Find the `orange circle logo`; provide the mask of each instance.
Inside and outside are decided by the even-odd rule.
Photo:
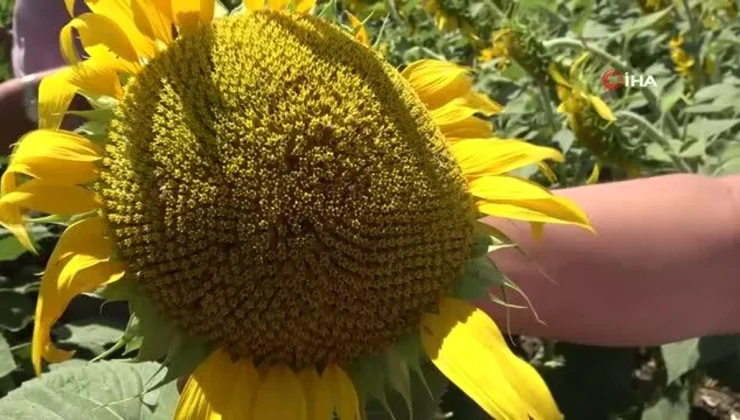
[[[610,91],[615,91],[625,84],[625,80],[624,79],[624,75],[618,70],[612,68],[607,70],[602,74],[601,81],[604,88]]]

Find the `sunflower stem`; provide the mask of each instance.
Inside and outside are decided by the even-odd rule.
[[[619,111],[614,114],[619,119],[625,119],[630,121],[642,128],[657,142],[661,145],[673,163],[676,169],[679,169],[680,171],[689,173],[693,172],[688,163],[675,153],[669,139],[659,130],[656,127],[643,117],[630,111]]]
[[[539,93],[538,97],[551,131],[550,136],[554,135],[558,130],[558,125],[554,114],[552,109],[550,96],[547,90],[545,84],[539,81],[536,81],[537,89]]]
[[[597,47],[588,44],[584,41],[572,38],[563,37],[544,41],[542,44],[546,49],[563,48],[584,49],[599,57],[607,62],[615,68],[625,72],[634,72],[634,69],[627,63],[607,52]],[[673,116],[669,113],[663,113],[660,107],[660,103],[654,92],[646,87],[642,87],[640,90],[653,111],[661,120],[665,121],[667,127],[672,137],[676,138],[680,137],[680,132],[678,124]]]

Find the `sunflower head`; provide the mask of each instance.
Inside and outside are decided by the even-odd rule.
[[[592,72],[586,71],[590,55],[586,53],[579,56],[569,66],[568,77],[564,76],[555,62],[551,64],[549,70],[550,76],[555,83],[557,94],[560,100],[558,112],[565,114],[570,128],[578,142],[587,149],[602,163],[609,164],[626,169],[631,176],[639,176],[639,171],[633,162],[638,160],[639,152],[623,145],[613,124],[617,119],[609,105],[598,96],[590,93],[586,75]],[[594,172],[594,177],[598,177],[598,172]]]
[[[430,116],[397,71],[351,37],[318,19],[267,11],[219,21],[178,42],[154,59],[127,87],[111,126],[97,190],[119,255],[128,262],[142,288],[163,306],[161,310],[193,334],[205,336],[237,357],[250,357],[258,361],[282,362],[298,369],[310,364],[343,364],[361,355],[378,353],[419,321],[422,313],[434,307],[452,279],[458,277],[470,252],[475,211],[462,174]],[[269,48],[276,38],[282,40],[280,49]]]
[[[529,75],[537,80],[545,80],[547,75],[548,63],[547,53],[534,34],[523,25],[512,23],[494,32],[491,37],[491,46],[482,52],[480,58],[484,61],[489,58],[500,58],[501,68],[509,67],[510,60],[516,61]]]
[[[695,60],[683,47],[685,40],[681,34],[669,40],[670,57],[674,64],[677,73],[684,77],[690,77],[693,71]]]
[[[43,275],[32,348],[34,366],[67,360],[72,354],[56,348],[49,338],[51,327],[76,295],[122,284],[138,318],[155,315],[175,333],[133,330],[126,334],[142,334],[140,359],[179,359],[171,353],[205,340],[204,355],[185,386],[176,416],[177,420],[239,419],[358,419],[369,397],[385,401],[385,384],[408,397],[410,382],[396,382],[429,361],[491,415],[500,418],[560,418],[545,384],[531,367],[512,354],[492,319],[461,299],[487,297],[489,287],[511,285],[485,254],[504,236],[479,220],[485,215],[530,222],[539,230],[544,222],[592,227],[576,205],[508,172],[547,160],[563,161],[559,152],[514,139],[495,138],[486,119],[502,108],[486,96],[473,91],[468,69],[434,59],[415,62],[399,72],[368,46],[369,39],[360,22],[350,15],[351,29],[309,15],[313,2],[246,1],[243,13],[214,20],[213,1],[166,2],[90,0],[91,13],[75,17],[60,34],[63,52],[72,65],[42,81],[39,100],[40,128],[20,140],[0,186],[0,222],[32,249],[26,228],[29,210],[71,217]],[[58,129],[72,97],[79,92],[91,100],[90,122],[75,133]],[[144,351],[153,341],[166,352]],[[75,49],[75,34],[80,37],[85,54]]]

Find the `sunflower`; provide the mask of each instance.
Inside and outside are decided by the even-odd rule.
[[[691,78],[693,75],[695,60],[683,47],[685,41],[683,36],[680,35],[673,38],[669,41],[669,47],[671,60],[674,64],[676,72],[685,78]]]
[[[634,152],[627,147],[620,144],[615,135],[613,124],[617,119],[609,105],[598,96],[590,93],[587,84],[582,81],[582,69],[590,58],[590,53],[583,53],[573,61],[569,69],[569,74],[567,78],[561,73],[555,63],[550,64],[549,73],[556,86],[556,91],[560,102],[557,111],[566,115],[569,127],[578,141],[591,152],[601,164],[609,164],[626,169],[629,176],[636,177],[640,175],[640,169],[633,163],[637,158]],[[593,182],[598,176],[599,168],[595,168],[587,182]]]
[[[179,419],[359,419],[369,398],[383,399],[384,382],[403,394],[406,389],[382,370],[407,376],[428,361],[491,415],[499,419],[553,419],[561,416],[545,384],[533,368],[510,352],[494,320],[462,299],[466,296],[488,296],[488,288],[503,281],[487,255],[496,233],[479,222],[487,215],[531,222],[570,224],[592,229],[585,215],[571,202],[508,172],[546,159],[563,160],[559,152],[517,140],[493,138],[490,125],[476,115],[496,113],[501,107],[472,89],[467,69],[445,62],[426,60],[412,63],[400,73],[371,49],[363,27],[345,28],[312,15],[313,0],[246,2],[241,13],[214,19],[214,1],[87,0],[91,13],[75,16],[61,32],[61,48],[70,65],[42,81],[39,96],[39,128],[20,139],[1,182],[0,222],[33,251],[26,224],[50,221],[30,218],[36,211],[67,223],[43,274],[34,325],[32,356],[35,371],[73,356],[50,342],[50,329],[74,296],[126,284],[126,300],[147,303],[185,335],[207,342],[208,350],[188,377],[174,418]],[[73,132],[59,129],[74,94],[86,96],[94,109],[83,115],[90,120]],[[141,339],[175,347],[166,334],[141,330]],[[145,316],[138,305],[131,305],[135,316]],[[75,49],[76,32],[85,54]]]
[[[491,35],[491,45],[479,53],[479,60],[483,62],[499,59],[495,66],[500,70],[508,68],[513,60],[533,78],[537,81],[542,82],[547,78],[548,59],[543,46],[536,36],[524,26],[511,21],[507,26],[500,28]]]

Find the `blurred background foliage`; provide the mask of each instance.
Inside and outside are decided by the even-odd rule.
[[[678,172],[699,173],[716,176],[740,171],[740,31],[737,0],[331,0],[318,7],[334,7],[345,22],[347,10],[365,22],[375,47],[397,67],[422,58],[446,59],[471,68],[479,90],[503,104],[503,110],[491,118],[499,138],[515,137],[558,148],[566,154],[566,163],[552,165],[544,174],[533,167],[521,172],[552,188],[558,188]],[[547,341],[532,337],[512,337],[511,346],[542,371],[567,419],[584,420],[615,419],[669,420],[696,419],[740,419],[740,338],[733,336],[698,338],[654,348],[605,348]],[[27,401],[48,405],[50,388],[62,393],[78,419],[90,415],[82,399],[114,401],[135,395],[157,370],[150,364],[134,368],[124,363],[106,362],[88,370],[86,376],[68,367],[104,354],[113,359],[123,356],[123,350],[112,348],[126,327],[127,306],[88,295],[74,301],[52,334],[63,347],[78,350],[74,360],[53,371],[49,379],[26,382],[33,377],[29,359],[29,345],[40,274],[62,227],[51,224],[32,231],[41,253],[29,255],[7,231],[0,231],[0,397],[27,383],[0,404],[0,418],[22,419]],[[176,391],[170,386],[145,395],[137,405],[118,404],[88,418],[166,419],[176,401]],[[11,77],[9,62],[13,0],[0,0],[0,82]],[[470,420],[486,418],[467,399],[453,388],[444,395],[439,416]],[[606,90],[601,77],[609,69],[654,78],[655,84]],[[116,387],[94,387],[92,378],[101,381],[110,376]],[[238,0],[224,4],[234,9]]]

